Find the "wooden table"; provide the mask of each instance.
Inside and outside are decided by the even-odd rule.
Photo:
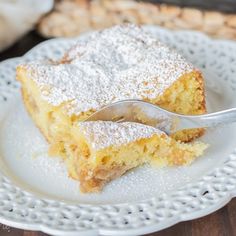
[[[212,214],[209,215],[196,220],[189,221],[180,223],[167,229],[149,235],[162,236],[236,236],[236,199],[233,199],[228,205]],[[8,50],[3,53],[0,53],[0,61],[9,58],[14,57],[21,56],[31,48],[35,45],[44,40],[42,37],[38,36],[35,32],[31,32],[23,38],[16,44]],[[46,234],[40,232],[36,232],[16,229],[0,224],[0,236],[46,236]]]

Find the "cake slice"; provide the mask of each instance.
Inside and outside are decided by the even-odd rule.
[[[194,159],[203,153],[207,145],[199,142],[192,144],[181,143],[169,137],[163,132],[153,127],[131,122],[118,123],[106,121],[90,121],[82,122],[74,126],[71,131],[72,137],[71,142],[66,144],[66,149],[68,156],[66,161],[68,167],[69,175],[73,178],[80,181],[80,189],[84,192],[95,192],[100,191],[107,182],[120,176],[132,168],[145,164],[149,164],[160,167],[167,166],[177,166],[190,164]]]
[[[74,129],[77,130],[76,125],[104,106],[113,102],[126,99],[141,99],[152,103],[174,112],[185,114],[202,114],[206,112],[204,87],[204,82],[201,72],[175,51],[171,49],[135,25],[123,25],[92,33],[88,36],[82,38],[57,62],[44,60],[27,63],[17,67],[17,79],[21,82],[23,99],[27,109],[36,124],[50,144],[49,153],[53,155],[59,155],[66,160],[72,156],[68,146],[73,138]],[[172,138],[184,142],[189,142],[202,135],[204,131],[203,129],[181,131],[171,135]],[[79,142],[73,145],[80,146]],[[76,154],[73,160],[77,160]]]

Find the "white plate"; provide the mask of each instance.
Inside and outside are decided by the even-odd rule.
[[[31,120],[24,108],[20,94],[19,84],[15,80],[15,68],[17,64],[28,61],[47,57],[54,58],[60,57],[66,49],[74,43],[76,39],[54,39],[45,42],[28,52],[24,57],[7,60],[0,64],[0,169],[0,222],[12,226],[25,229],[40,230],[53,235],[79,235],[113,235],[138,235],[163,229],[180,221],[193,219],[210,213],[225,205],[236,193],[236,125],[232,125],[215,129],[209,129],[207,133],[202,139],[211,145],[205,155],[198,159],[189,167],[154,169],[143,167],[134,170],[107,185],[101,194],[81,194],[77,182],[68,178],[64,164],[57,158],[51,158],[47,156],[47,144],[42,136]],[[194,32],[172,32],[159,28],[149,26],[145,28],[164,42],[177,49],[204,72],[206,79],[207,100],[208,110],[213,111],[236,106],[236,73],[235,69],[236,59],[236,44],[229,41],[212,40],[202,34]]]

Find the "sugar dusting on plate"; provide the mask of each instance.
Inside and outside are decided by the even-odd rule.
[[[19,181],[31,186],[31,190],[36,194],[39,192],[44,196],[56,199],[61,199],[73,202],[96,204],[104,204],[126,202],[140,200],[159,195],[180,187],[189,182],[200,174],[199,169],[196,163],[192,166],[188,167],[170,168],[159,169],[146,166],[134,169],[117,179],[108,184],[101,193],[95,194],[81,194],[79,188],[79,182],[68,177],[65,163],[60,158],[47,156],[47,151],[48,145],[38,129],[35,126],[26,111],[21,101],[10,114],[0,130],[0,144],[1,154],[4,158],[6,165],[10,168],[11,172]],[[204,161],[208,160],[204,156]],[[118,191],[120,194],[116,195]],[[211,162],[209,165],[212,166]]]

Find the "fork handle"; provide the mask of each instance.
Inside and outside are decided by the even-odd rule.
[[[180,122],[177,128],[178,128],[178,130],[182,129],[199,128],[205,127],[205,128],[209,127],[213,127],[221,125],[223,125],[231,123],[236,122],[236,108],[231,108],[233,109],[229,109],[217,112],[207,114],[203,115],[190,116],[180,115]]]

